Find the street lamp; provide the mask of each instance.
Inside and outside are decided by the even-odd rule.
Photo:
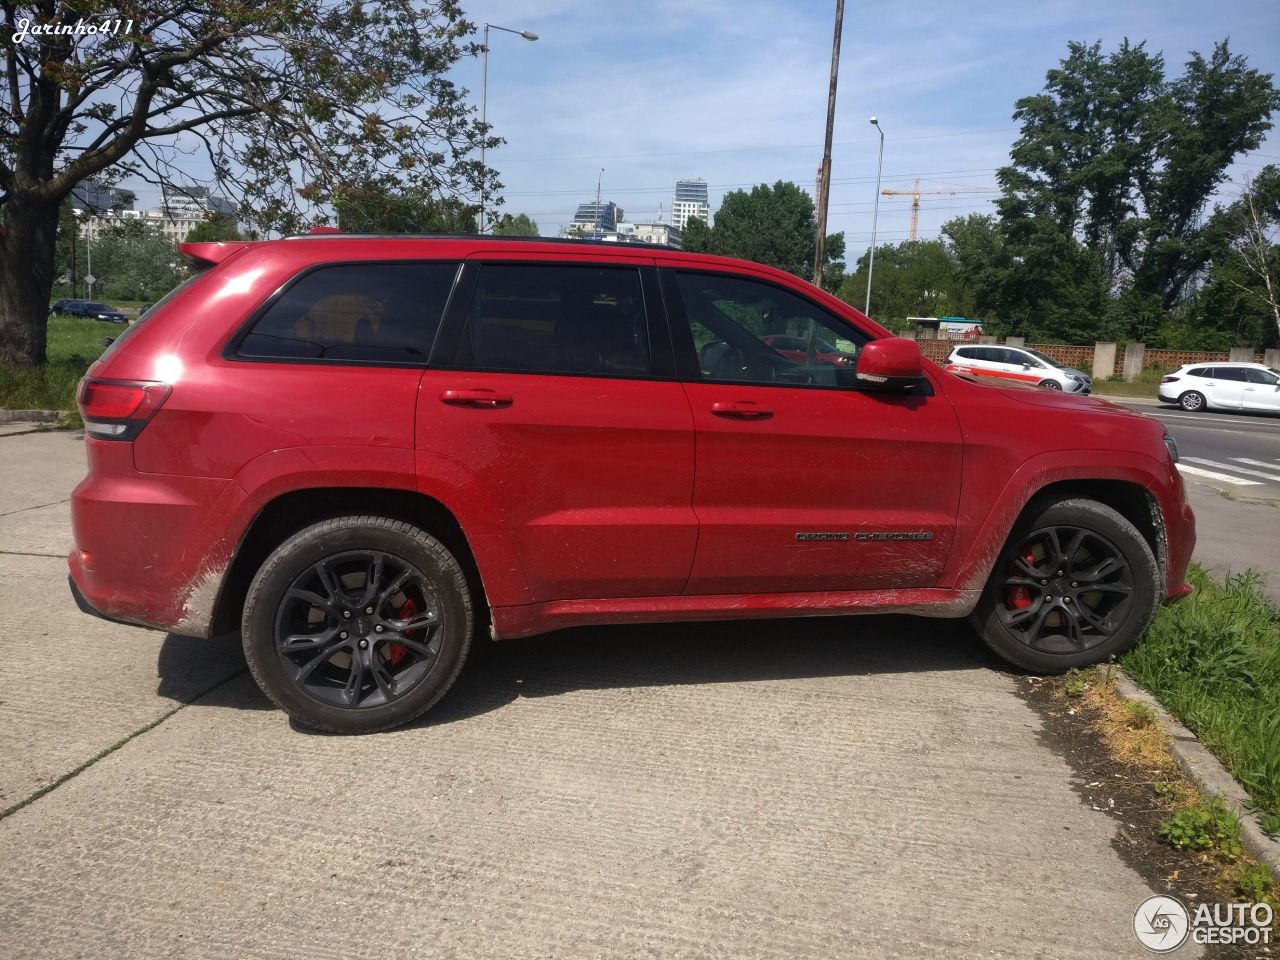
[[[874,261],[878,215],[878,207],[880,196],[880,184],[885,136],[876,116],[872,116],[869,121],[878,131],[880,138],[879,154],[875,192],[875,199],[873,211],[873,227],[871,237],[871,242],[864,314],[870,317],[871,287]]]
[[[515,34],[529,41],[535,41],[539,39],[538,35],[530,31],[513,29],[491,24],[486,22],[484,26],[482,86],[481,124],[486,125],[487,109],[487,81],[489,50],[489,35],[491,28]],[[482,175],[479,232],[484,234],[486,226],[487,186],[485,180],[485,147],[484,140],[488,135],[486,130],[481,143],[481,157]]]

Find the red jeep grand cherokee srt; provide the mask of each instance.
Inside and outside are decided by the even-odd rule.
[[[302,723],[337,732],[371,731],[407,722],[435,704],[458,675],[476,631],[507,639],[580,624],[886,612],[970,618],[987,644],[1016,666],[1045,673],[1101,661],[1138,641],[1162,600],[1182,596],[1195,530],[1170,441],[1158,423],[1111,404],[1052,393],[987,386],[940,372],[916,347],[796,277],[756,264],[644,246],[461,237],[319,235],[262,242],[184,244],[200,271],[126,331],[88,372],[79,393],[90,471],[73,496],[72,590],[83,607],[102,616],[198,637],[240,628],[250,670],[267,695]],[[824,363],[820,342],[856,359],[852,364]],[[770,347],[777,336],[802,339],[808,351]]]

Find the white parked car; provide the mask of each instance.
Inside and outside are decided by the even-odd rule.
[[[1037,351],[1019,347],[987,345],[963,345],[953,349],[944,368],[950,371],[998,381],[1011,381],[1079,394],[1090,394],[1092,387],[1092,378],[1081,371],[1066,366]]]
[[[1184,365],[1162,379],[1158,389],[1158,399],[1167,403],[1177,404],[1187,411],[1195,412],[1207,409],[1246,410],[1280,413],[1280,374],[1262,364],[1250,363],[1199,363]]]

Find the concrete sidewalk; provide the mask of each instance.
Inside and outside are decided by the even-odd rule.
[[[0,560],[0,597],[18,622],[0,635],[1,695],[0,807],[49,791],[0,820],[0,922],[6,956],[21,957],[683,957],[1142,957],[1130,918],[1150,889],[1113,849],[1114,820],[1083,805],[1071,788],[1072,771],[1044,737],[1040,720],[961,623],[891,617],[579,630],[487,648],[440,706],[416,727],[363,738],[321,737],[293,728],[248,681],[234,638],[203,643],[105,623],[79,614],[65,589],[67,497],[84,468],[80,440],[58,432],[0,438]]]

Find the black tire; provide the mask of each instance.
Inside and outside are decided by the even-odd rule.
[[[1061,384],[1053,380],[1047,379],[1040,382],[1039,387],[1050,390],[1061,391],[1062,389]]]
[[[1033,502],[1018,521],[998,559],[970,622],[994,653],[1015,666],[1041,674],[1056,674],[1107,660],[1131,648],[1149,628],[1163,595],[1160,569],[1150,546],[1131,522],[1109,507],[1089,499],[1050,499]]]
[[[1184,411],[1191,412],[1198,412],[1203,411],[1208,406],[1205,397],[1200,393],[1196,391],[1187,391],[1179,396],[1178,400],[1178,404]]]
[[[345,734],[374,732],[402,725],[422,715],[446,693],[460,672],[470,647],[475,616],[464,572],[452,554],[435,538],[408,523],[377,516],[350,516],[318,522],[291,536],[268,557],[250,584],[242,616],[242,640],[249,669],[262,691],[297,722],[322,731]]]

